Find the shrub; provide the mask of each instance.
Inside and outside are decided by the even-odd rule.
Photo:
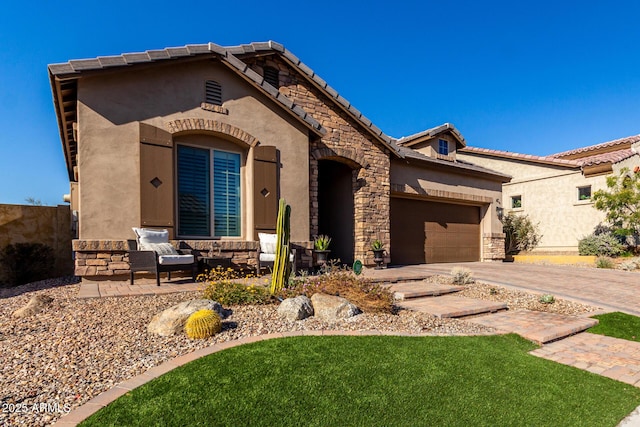
[[[545,295],[541,295],[539,299],[539,302],[545,304],[551,304],[555,302],[555,298],[553,295],[547,294],[543,294]]]
[[[502,218],[503,226],[503,230],[505,234],[505,252],[508,254],[514,254],[523,251],[533,250],[538,244],[542,236],[539,233],[537,225],[533,223],[527,215],[520,215],[512,213],[508,213]]]
[[[212,310],[206,309],[199,310],[190,315],[185,324],[185,332],[190,339],[203,339],[211,337],[221,331],[222,327],[222,323],[219,315]]]
[[[627,271],[633,271],[637,269],[638,268],[638,264],[634,261],[626,261],[628,262],[621,263],[619,267],[621,269]]]
[[[344,297],[365,312],[380,312],[393,313],[393,292],[386,287],[370,280],[356,275],[347,269],[328,264],[319,276],[298,276],[291,279],[288,286],[282,290],[280,297],[287,298],[303,295],[310,297],[316,293],[322,293]]]
[[[615,257],[623,253],[624,247],[617,237],[610,233],[605,233],[601,234],[592,234],[581,239],[578,246],[580,256],[581,255],[589,255]]]
[[[474,279],[473,279],[471,270],[463,267],[455,267],[451,270],[451,274],[453,278],[453,283],[459,285],[464,285],[474,283]]]
[[[596,266],[597,268],[610,269],[614,268],[614,264],[613,260],[609,257],[603,256],[599,256],[596,260]]]
[[[8,245],[0,251],[0,268],[9,286],[16,286],[44,279],[49,278],[54,267],[55,258],[53,249],[47,245],[39,243],[17,243]]]
[[[206,274],[198,276],[198,280],[205,282],[205,286],[203,290],[203,298],[210,299],[216,301],[223,305],[265,304],[272,302],[272,298],[266,286],[254,283],[247,286],[241,279],[251,279],[252,275],[243,275],[243,272],[237,272],[230,268],[225,270],[219,267],[211,270]]]

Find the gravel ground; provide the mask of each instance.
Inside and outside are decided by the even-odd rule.
[[[209,340],[191,341],[184,335],[165,338],[147,334],[146,327],[153,315],[179,302],[200,297],[197,292],[150,296],[86,299],[76,299],[79,284],[67,284],[75,280],[68,278],[36,283],[17,288],[0,290],[2,305],[0,309],[0,400],[2,407],[0,414],[0,425],[20,425],[39,426],[51,424],[68,409],[73,409],[113,386],[169,359],[215,343],[255,335],[296,330],[333,329],[395,331],[441,335],[493,334],[492,329],[453,319],[438,319],[430,315],[400,310],[399,315],[379,315],[363,314],[337,324],[328,324],[312,318],[296,322],[289,322],[276,317],[276,305],[227,307],[233,312],[224,322],[222,332]],[[36,294],[44,294],[54,298],[52,305],[41,314],[23,319],[12,318],[12,313],[27,303]]]

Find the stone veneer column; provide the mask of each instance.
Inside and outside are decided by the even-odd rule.
[[[327,130],[327,134],[320,140],[311,141],[309,149],[310,233],[312,239],[318,232],[319,217],[318,194],[318,160],[329,159],[349,164],[354,170],[353,182],[354,210],[354,257],[361,260],[368,265],[373,265],[373,253],[369,250],[372,240],[379,239],[385,243],[385,247],[390,253],[390,153],[384,145],[374,139],[363,126],[343,111],[323,93],[298,74],[298,72],[276,57],[245,58],[249,66],[261,75],[265,66],[278,69],[280,84],[279,91],[299,105],[319,122]]]
[[[483,257],[482,261],[501,261],[505,259],[505,233],[484,233],[483,236]]]

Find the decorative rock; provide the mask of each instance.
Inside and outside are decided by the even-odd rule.
[[[320,293],[316,293],[311,298],[315,315],[315,317],[328,322],[336,322],[337,320],[344,319],[357,315],[360,311],[357,307],[344,298]]]
[[[13,312],[13,316],[20,318],[29,317],[34,315],[40,312],[47,307],[53,302],[53,298],[46,295],[36,295],[30,299],[28,303],[23,307]]]
[[[285,299],[279,306],[277,310],[278,315],[283,318],[290,321],[301,320],[314,315],[314,309],[311,301],[307,296],[301,295],[297,297]]]
[[[190,315],[200,310],[205,309],[213,310],[223,318],[224,312],[223,308],[218,302],[206,299],[192,300],[183,302],[169,308],[155,315],[147,327],[147,332],[163,336],[170,336],[183,331],[186,322]]]

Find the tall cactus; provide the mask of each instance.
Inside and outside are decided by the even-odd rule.
[[[287,283],[291,271],[290,256],[290,216],[291,208],[286,203],[285,199],[280,199],[279,204],[276,233],[277,233],[276,250],[270,290],[271,294],[275,294],[282,290]]]

